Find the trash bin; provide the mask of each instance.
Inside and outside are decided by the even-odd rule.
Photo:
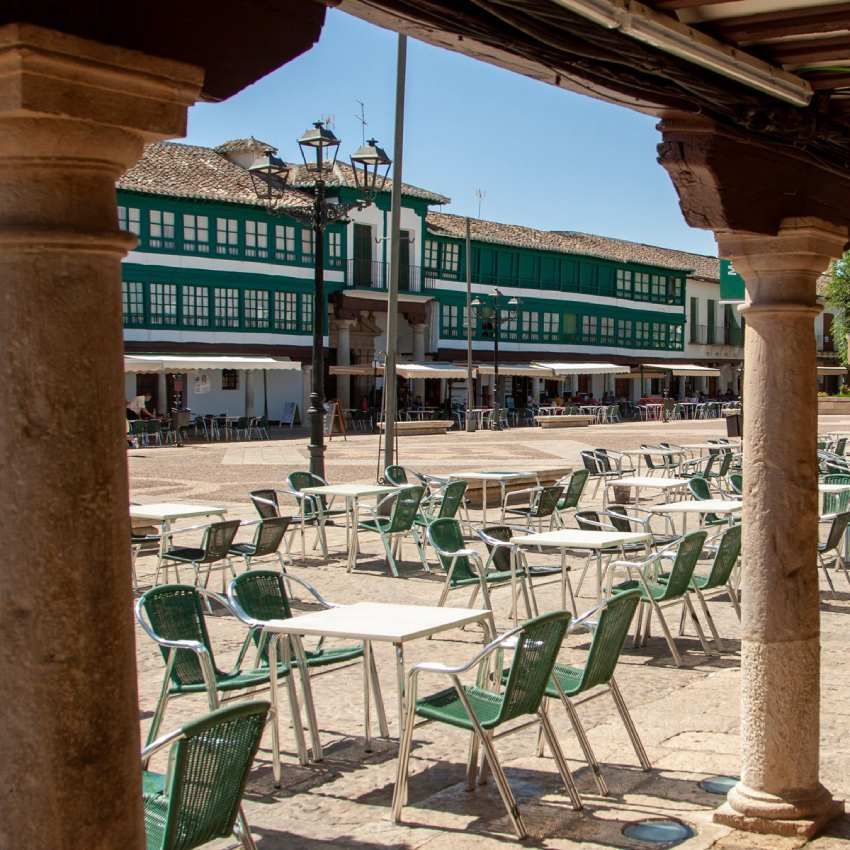
[[[726,414],[726,421],[727,437],[742,437],[742,413],[732,413],[730,414]]]
[[[465,430],[468,432],[473,432],[477,430],[477,414],[471,411],[466,411],[465,416]]]

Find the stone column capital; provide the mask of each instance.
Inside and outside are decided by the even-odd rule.
[[[339,318],[332,321],[332,326],[338,329],[344,329],[349,330],[357,324],[357,320],[352,318]]]

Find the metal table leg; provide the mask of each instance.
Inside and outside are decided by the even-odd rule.
[[[404,655],[403,643],[395,643],[396,665],[398,688],[399,735],[400,741],[404,733],[405,715],[406,700],[405,699],[405,678]]]
[[[314,761],[321,761],[323,756],[311,686],[309,671],[307,665],[301,637],[297,635],[291,635],[290,637],[300,674],[312,744],[312,756]]]

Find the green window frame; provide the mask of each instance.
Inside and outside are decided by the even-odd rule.
[[[667,327],[666,323],[654,322],[652,324],[652,348],[663,349],[667,347]]]
[[[607,316],[602,316],[599,320],[599,335],[601,343],[610,344],[614,342],[614,335],[615,321],[613,317]]]
[[[442,246],[441,271],[449,276],[457,276],[459,269],[459,262],[460,252],[459,245],[452,243],[444,243]]]
[[[243,315],[245,327],[255,329],[267,329],[270,323],[269,306],[269,291],[262,289],[246,289],[243,294]]]
[[[427,239],[424,246],[423,261],[425,268],[431,270],[437,270],[439,266],[439,243],[435,240]]]
[[[632,298],[632,293],[633,277],[631,271],[626,269],[617,269],[615,285],[616,296],[622,298]]]
[[[145,295],[145,288],[144,283],[137,281],[122,281],[122,313],[124,326],[140,326],[145,324],[145,311],[144,307]]]
[[[582,318],[582,341],[585,342],[595,343],[597,341],[598,331],[598,317],[594,315],[584,315]]]
[[[689,332],[689,338],[691,343],[694,344],[699,342],[699,301],[697,297],[693,296],[690,299]]]
[[[342,248],[342,234],[338,232],[328,232],[328,253],[329,267],[336,268],[342,267],[343,263]]]
[[[209,290],[206,286],[184,285],[181,287],[182,319],[184,325],[195,327],[209,327]]]
[[[638,272],[634,274],[633,290],[634,300],[649,300],[650,296],[650,276],[648,273]]]
[[[235,288],[217,287],[214,291],[214,317],[216,326],[222,328],[238,328],[240,324],[240,305],[239,290]]]
[[[210,253],[209,230],[209,217],[205,215],[187,214],[182,215],[183,227],[183,249],[190,252],[205,253]]]
[[[667,296],[667,279],[665,276],[658,274],[653,274],[650,276],[651,298],[652,300],[658,302],[662,302],[666,300]]]
[[[298,324],[298,293],[294,292],[281,292],[279,291],[274,293],[274,327],[279,330],[292,331],[297,330]]]
[[[148,247],[163,250],[174,250],[176,246],[175,214],[171,211],[166,210],[150,209],[148,225]]]
[[[708,299],[707,302],[706,325],[706,344],[715,344],[716,338],[716,332],[715,328],[716,324],[716,301],[713,299]]]
[[[220,217],[216,219],[216,253],[234,256],[239,255],[239,243],[238,220],[234,218],[226,218]]]
[[[268,257],[268,226],[266,222],[254,220],[246,220],[244,223],[244,252],[246,257],[264,259]]]
[[[310,263],[314,262],[315,256],[315,242],[313,229],[308,228],[302,228],[301,233],[301,263]]]
[[[177,294],[177,285],[167,283],[150,283],[149,288],[149,308],[150,324],[160,326],[174,326],[178,324]]]
[[[542,333],[543,341],[554,342],[559,339],[560,333],[561,317],[558,312],[542,312]]]
[[[441,327],[441,336],[446,337],[454,337],[458,335],[460,306],[451,304],[443,304],[440,311]]]
[[[648,348],[650,339],[650,322],[643,320],[637,320],[635,323],[635,333],[634,338],[636,346],[640,348]]]
[[[683,282],[681,278],[676,277],[668,279],[668,303],[681,303],[683,294]]]
[[[669,331],[669,346],[674,349],[679,350],[683,349],[684,345],[684,327],[681,325],[670,325],[668,329]]]
[[[292,225],[275,225],[275,259],[290,262],[296,261],[296,228]]]
[[[631,346],[633,341],[632,337],[633,333],[633,322],[629,319],[617,319],[617,337],[623,346]]]
[[[139,208],[120,205],[117,207],[118,213],[118,224],[120,229],[134,234],[140,237],[141,233],[141,212]]]
[[[301,293],[301,321],[302,329],[306,332],[313,332],[313,319],[314,297],[312,293]]]
[[[524,338],[538,338],[540,334],[540,313],[536,311],[523,311],[521,314],[521,323],[522,333]],[[510,316],[507,324],[510,329]]]

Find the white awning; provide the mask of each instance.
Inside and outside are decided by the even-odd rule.
[[[577,363],[543,362],[535,361],[534,365],[551,371],[557,376],[578,375],[619,374],[626,374],[630,372],[630,367],[607,363]]]
[[[720,377],[720,370],[715,368],[705,367],[694,364],[675,364],[653,363],[651,364],[643,364],[645,369],[651,369],[669,371],[675,376],[684,377]]]
[[[364,376],[372,377],[383,375],[383,365],[373,366],[370,364],[355,364],[351,365],[333,365],[328,368],[331,375]]]
[[[847,368],[840,366],[817,366],[817,372],[818,376],[847,376]]]
[[[534,377],[541,378],[551,378],[555,376],[555,372],[550,368],[538,364],[530,363],[500,363],[498,371],[500,376]],[[481,364],[476,367],[478,371],[479,375],[492,375],[496,372],[493,364]]]
[[[260,357],[168,355],[125,355],[124,360],[124,373],[163,373],[205,371],[225,369],[234,370],[302,370],[299,362],[281,358]]]
[[[410,379],[465,379],[467,375],[466,367],[448,363],[432,362],[434,363],[397,363],[396,372],[399,377]]]

